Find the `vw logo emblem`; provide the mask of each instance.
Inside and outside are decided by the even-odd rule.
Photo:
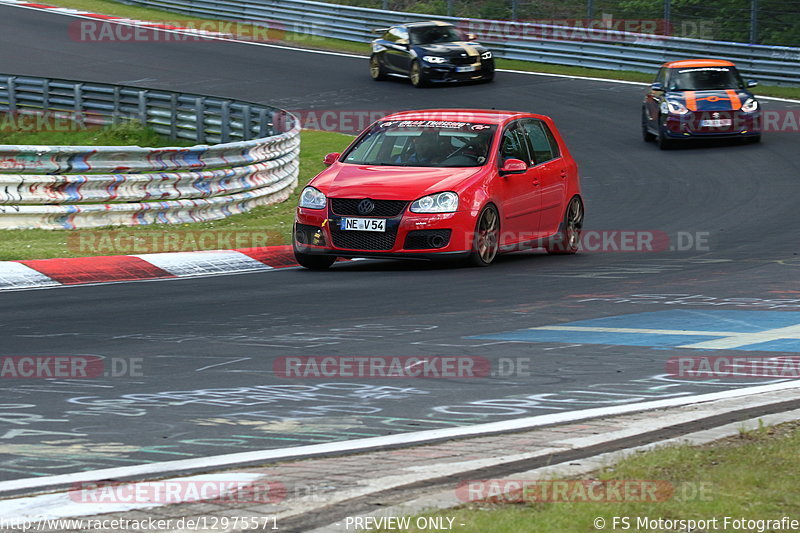
[[[364,199],[359,203],[357,208],[360,215],[366,215],[370,213],[374,210],[375,206],[373,201],[368,199]]]

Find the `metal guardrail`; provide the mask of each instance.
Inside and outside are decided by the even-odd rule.
[[[7,123],[20,124],[39,120],[47,112],[41,125],[53,127],[53,120],[61,120],[62,127],[92,127],[136,120],[169,137],[195,140],[199,144],[191,147],[146,148],[135,146],[26,146],[0,145],[0,229],[34,228],[63,229],[161,223],[181,223],[214,220],[286,199],[297,185],[300,125],[294,116],[277,108],[227,99],[123,86],[0,74],[0,113],[7,113]]]
[[[772,84],[800,84],[800,48],[768,46],[632,33],[610,30],[573,28],[541,24],[424,15],[302,0],[123,0],[125,3],[168,10],[197,16],[261,24],[295,33],[363,42],[374,39],[371,29],[399,23],[435,19],[450,22],[478,35],[479,39],[492,48],[497,56],[502,58],[605,69],[655,72],[660,64],[668,61],[701,57],[725,58],[734,61],[745,75]]]

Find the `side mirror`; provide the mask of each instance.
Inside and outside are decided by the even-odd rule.
[[[752,80],[748,80],[746,86],[749,88],[755,87],[758,85],[758,81],[756,80],[750,79]]]
[[[336,152],[334,153],[328,153],[323,159],[323,164],[329,166],[336,162],[341,155],[341,153]]]
[[[476,41],[477,39],[477,35],[473,33],[467,33],[466,36],[468,41]]]
[[[655,82],[650,85],[651,90],[656,91],[664,91],[664,87],[662,83],[660,82]]]
[[[503,166],[500,170],[499,173],[501,176],[511,174],[520,174],[526,172],[528,167],[527,167],[526,163],[521,160],[512,158],[505,161]]]

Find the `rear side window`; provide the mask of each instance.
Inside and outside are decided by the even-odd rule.
[[[558,145],[546,124],[538,120],[525,120],[522,125],[527,135],[530,145],[534,163],[539,164],[560,157]]]

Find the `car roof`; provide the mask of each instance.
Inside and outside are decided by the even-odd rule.
[[[502,124],[510,120],[518,118],[529,118],[546,119],[546,116],[527,112],[496,110],[474,109],[428,109],[424,110],[404,111],[385,116],[382,120],[425,120],[471,122],[494,124]]]
[[[664,63],[663,67],[670,68],[687,68],[700,67],[723,66],[733,67],[735,64],[727,60],[711,59],[693,59],[689,60],[683,60]]]
[[[406,23],[400,25],[410,28],[427,27],[436,26],[453,26],[452,24],[439,21],[422,21],[420,22]]]

